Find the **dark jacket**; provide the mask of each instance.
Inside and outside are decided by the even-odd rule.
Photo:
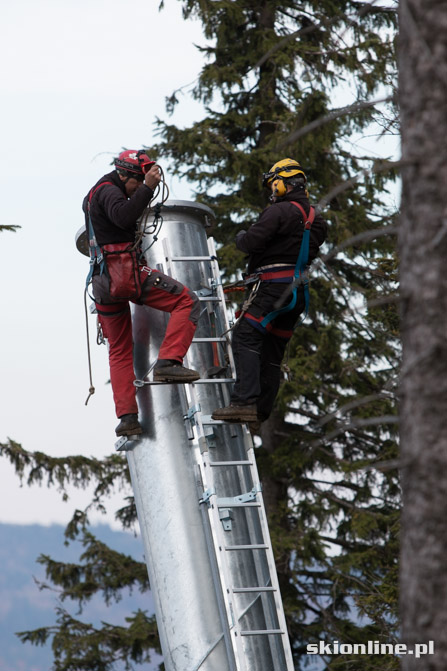
[[[309,213],[310,203],[302,188],[297,188],[287,194],[262,212],[257,222],[250,226],[249,231],[240,231],[236,237],[236,246],[242,251],[248,254],[248,260],[247,272],[252,273],[259,267],[279,263],[295,264],[299,254],[304,228],[303,218],[299,209],[289,201],[296,201],[304,208],[305,212]],[[320,214],[316,214],[311,227],[310,237],[309,264],[318,254],[319,248],[323,243],[327,235],[327,223]]]
[[[124,184],[115,170],[114,171],[102,177],[88,193],[83,202],[83,209],[85,216],[87,233],[88,235],[88,204],[90,193],[94,191],[90,204],[90,212],[94,231],[98,245],[127,242],[134,242],[137,228],[137,221],[153,197],[153,191],[143,183],[129,199],[126,193]],[[105,184],[97,189],[98,185],[105,182],[112,182],[112,184]]]

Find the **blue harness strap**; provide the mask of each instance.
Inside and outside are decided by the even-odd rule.
[[[95,265],[100,265],[100,274],[103,274],[105,265],[102,249],[97,243],[90,214],[90,203],[95,192],[102,186],[108,184],[113,186],[113,182],[101,182],[96,188],[91,190],[88,202],[88,232],[89,240],[90,262],[90,267],[88,275],[86,279],[86,287],[88,288],[93,275]]]
[[[305,272],[309,257],[310,237],[310,229],[315,217],[315,209],[311,207],[308,215],[300,204],[294,201],[289,201],[300,210],[303,217],[304,229],[301,245],[295,268],[293,282],[295,285],[292,292],[292,296],[290,301],[287,305],[280,308],[269,313],[258,323],[253,325],[260,330],[264,331],[269,330],[270,323],[277,317],[294,309],[297,301],[297,285],[303,284],[305,305],[304,318],[307,316],[309,304],[309,282]]]

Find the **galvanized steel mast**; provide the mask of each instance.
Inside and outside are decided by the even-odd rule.
[[[126,450],[152,592],[166,671],[293,671],[292,660],[251,440],[246,427],[212,422],[209,417],[213,409],[228,401],[228,380],[215,381],[207,374],[215,367],[217,354],[221,363],[225,363],[225,347],[218,337],[223,328],[216,309],[216,261],[210,255],[206,232],[214,221],[213,211],[203,205],[186,201],[168,201],[162,207],[163,225],[160,237],[163,241],[151,246],[146,255],[147,265],[167,272],[199,294],[202,312],[195,338],[189,350],[187,364],[200,372],[203,380],[186,389],[183,385],[147,384],[166,326],[168,315],[144,306],[132,305],[135,369],[137,381],[141,380],[137,395],[140,419],[145,431],[139,440],[117,442],[118,449]],[[143,249],[153,241],[143,240]],[[206,487],[211,477],[212,487]]]

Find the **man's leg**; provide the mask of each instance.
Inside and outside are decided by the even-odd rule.
[[[264,422],[271,414],[277,394],[279,390],[281,379],[281,365],[287,345],[293,334],[293,329],[305,307],[303,289],[298,289],[296,304],[293,310],[284,313],[275,319],[271,324],[272,328],[264,340],[261,355],[261,390],[257,403],[259,419]],[[284,290],[284,285],[279,284],[280,287]]]
[[[151,275],[144,281],[142,294],[140,302],[150,307],[170,313],[167,329],[160,348],[154,374],[154,380],[169,381],[193,381],[201,377],[197,372],[184,368],[181,364],[194,336],[200,314],[200,304],[196,295],[181,283],[166,275],[157,271],[152,271]]]
[[[231,402],[239,405],[255,403],[261,391],[260,382],[261,360],[260,356],[263,344],[264,334],[254,328],[246,320],[242,319],[236,326],[233,332],[232,347],[236,371],[236,380],[233,391],[231,395]]]
[[[125,415],[136,414],[138,410],[135,395],[135,387],[133,383],[135,378],[133,363],[133,352],[132,329],[129,305],[126,301],[107,305],[96,303],[97,312],[104,336],[108,340],[110,375],[117,417],[121,418]]]
[[[284,339],[268,334],[264,342],[261,354],[261,387],[260,394],[257,401],[258,416],[261,421],[265,421],[271,414],[279,388],[281,379],[281,365],[288,339]]]
[[[243,319],[236,326],[233,332],[232,347],[236,371],[236,379],[229,406],[215,409],[212,414],[212,419],[237,422],[251,422],[257,420],[257,411],[256,402],[261,390],[260,383],[260,355],[264,335]]]

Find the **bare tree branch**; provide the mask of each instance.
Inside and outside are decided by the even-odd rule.
[[[289,135],[276,145],[276,150],[278,150],[289,144],[294,142],[301,137],[321,126],[334,120],[342,116],[353,114],[359,111],[375,106],[380,103],[392,101],[395,96],[386,96],[386,97],[369,101],[356,101],[355,103],[339,108],[333,110],[326,115],[317,119]]]
[[[325,426],[324,425],[332,420],[337,418],[337,415],[342,415],[354,409],[365,405],[374,401],[379,400],[386,398],[389,398],[389,392],[380,392],[380,393],[368,395],[358,399],[353,400],[347,403],[340,407],[335,411],[321,418],[318,423],[321,426]]]
[[[394,235],[398,233],[398,225],[391,225],[383,227],[369,230],[351,237],[341,243],[335,247],[327,254],[320,257],[323,262],[327,263],[336,256],[343,250],[349,247],[355,246],[361,243],[367,243],[374,239],[387,235]]]
[[[385,172],[387,171],[403,165],[403,160],[395,161],[379,160],[374,162],[373,168],[366,168],[353,177],[343,182],[335,187],[325,196],[320,200],[316,207],[317,211],[322,211],[328,204],[331,200],[346,190],[352,187],[363,177],[368,174],[373,173]]]

